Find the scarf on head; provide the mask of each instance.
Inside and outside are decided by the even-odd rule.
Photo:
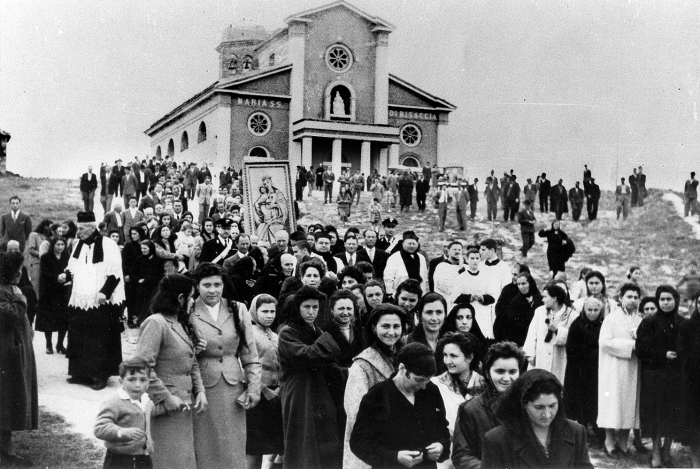
[[[73,254],[73,258],[78,259],[83,245],[90,245],[95,244],[93,253],[92,262],[94,264],[100,263],[104,261],[104,254],[102,244],[102,237],[97,229],[87,239],[83,240],[79,240],[78,244]]]
[[[417,280],[418,282],[422,282],[422,278],[420,274],[420,259],[417,253],[411,254],[407,253],[403,248],[398,252],[400,252],[402,258],[409,278]]]

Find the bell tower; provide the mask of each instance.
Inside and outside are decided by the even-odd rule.
[[[220,56],[220,79],[229,78],[242,75],[258,68],[258,58],[255,51],[256,47],[267,39],[269,35],[267,31],[261,26],[257,25],[253,26],[240,26],[234,27],[230,25],[224,29],[222,36],[222,41],[216,49]]]

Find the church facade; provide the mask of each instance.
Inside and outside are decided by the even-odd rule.
[[[220,59],[220,73],[217,81],[152,124],[145,132],[151,139],[152,152],[157,156],[169,155],[182,162],[211,163],[216,171],[230,165],[240,170],[244,158],[250,156],[289,160],[291,167],[330,164],[338,176],[344,167],[368,175],[376,168],[382,175],[395,165],[416,166],[439,164],[439,132],[455,106],[388,72],[389,35],[395,29],[391,24],[358,9],[344,0],[333,3],[286,18],[284,27],[271,33],[260,27],[227,27],[217,49]]]

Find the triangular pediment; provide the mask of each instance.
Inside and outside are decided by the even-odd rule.
[[[360,9],[344,0],[339,0],[323,6],[301,12],[293,15],[285,19],[285,23],[289,23],[295,21],[309,21],[318,14],[335,8],[343,8],[361,17],[373,25],[377,28],[391,32],[396,28],[392,24],[379,17],[370,14]]]
[[[457,107],[443,99],[433,95],[404,80],[390,74],[389,77],[389,106],[395,105],[398,106],[424,108],[432,108],[439,110],[452,111]]]

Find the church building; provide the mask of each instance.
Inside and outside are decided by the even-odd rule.
[[[369,175],[374,168],[384,175],[390,167],[401,164],[407,166],[439,165],[439,130],[456,106],[390,73],[388,69],[389,37],[395,26],[382,19],[362,11],[344,0],[340,0],[324,6],[299,13],[286,18],[284,27],[271,33],[260,26],[227,27],[216,50],[219,54],[220,71],[218,80],[153,123],[145,132],[150,137],[153,154],[164,157],[168,154],[180,162],[212,163],[216,172],[230,165],[240,170],[245,156],[265,157],[280,160],[289,160],[291,167],[330,164],[337,176],[343,167]]]

